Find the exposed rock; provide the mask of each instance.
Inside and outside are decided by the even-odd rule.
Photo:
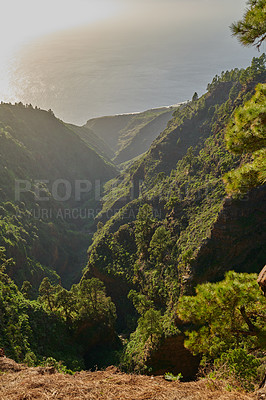
[[[227,198],[221,211],[212,229],[211,236],[203,245],[200,249],[195,260],[192,265],[195,284],[207,281],[216,281],[223,278],[226,271],[231,270],[238,272],[259,273],[265,262],[265,243],[266,239],[265,220],[266,185],[250,191],[244,199],[237,199]]]
[[[266,264],[260,273],[258,277],[258,280],[257,281],[262,290],[265,296],[266,294]]]
[[[200,358],[195,356],[188,350],[184,346],[184,337],[185,336],[181,335],[166,338],[158,350],[153,353],[150,360],[149,365],[152,369],[152,373],[155,375],[162,375],[167,372],[171,372],[175,375],[182,374],[184,380],[190,380],[194,379],[198,371],[199,366]]]

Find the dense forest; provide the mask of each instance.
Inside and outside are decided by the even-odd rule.
[[[266,361],[266,299],[257,282],[257,277],[265,263],[265,213],[266,149],[266,57],[264,53],[252,60],[251,65],[245,69],[234,69],[215,76],[201,98],[195,93],[191,100],[176,107],[151,110],[143,113],[93,119],[81,127],[66,123],[56,118],[51,110],[45,111],[21,103],[0,105],[0,346],[10,358],[31,365],[54,365],[59,371],[71,373],[83,369],[95,369],[114,364],[124,371],[151,374],[168,374],[169,379],[194,379],[199,371],[213,379],[228,379],[228,385],[251,391],[264,377]],[[264,1],[249,1],[249,9],[241,20],[230,28],[243,44],[261,46],[265,36]]]

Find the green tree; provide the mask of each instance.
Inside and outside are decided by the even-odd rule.
[[[192,102],[196,102],[198,99],[198,94],[199,93],[195,92],[192,98]]]
[[[265,16],[266,12],[266,7],[265,0],[248,0],[247,4],[248,8],[243,16],[242,20],[232,24],[230,28],[234,36],[236,36],[242,45],[246,46],[255,45],[259,49],[266,37],[266,20]]]
[[[256,379],[258,374],[258,368],[261,364],[260,360],[253,355],[248,353],[246,349],[240,348],[234,348],[236,349],[231,349],[221,355],[219,359],[215,360],[215,368],[218,374],[214,372],[214,376],[219,374],[220,377],[227,379],[231,377],[239,382],[241,386],[246,390],[254,390],[254,386],[253,383]]]
[[[225,137],[227,148],[233,153],[246,155],[253,161],[244,163],[237,169],[226,174],[224,178],[227,185],[227,189],[228,193],[245,193],[251,188],[265,183],[266,179],[266,97],[266,84],[258,84],[255,95],[241,107],[236,110],[233,118],[228,125]]]
[[[151,206],[145,203],[139,210],[135,224],[135,236],[138,252],[138,254],[142,256],[142,258],[148,258],[148,249],[152,234],[155,220],[153,217],[153,211]]]
[[[0,272],[4,273],[8,267],[11,267],[15,265],[15,263],[13,259],[12,258],[8,259],[6,257],[6,251],[5,247],[0,246]]]
[[[150,340],[152,345],[156,344],[157,340],[161,337],[163,333],[162,320],[161,312],[152,308],[150,308],[150,309],[146,311],[144,315],[139,319],[138,324],[138,329],[141,336],[144,341]]]
[[[138,325],[136,331],[130,335],[130,339],[125,349],[125,352],[123,356],[123,363],[127,369],[144,372],[147,368],[146,365],[151,353],[157,346],[161,337],[163,336],[163,318],[160,311],[154,309],[154,308],[150,308],[144,312],[142,316],[138,319]]]
[[[104,225],[103,222],[99,221],[97,225],[97,232],[98,232],[102,229]]]
[[[169,257],[169,254],[171,242],[171,236],[170,232],[163,226],[159,226],[156,230],[151,239],[149,247],[150,259],[158,266],[163,266],[163,263],[165,263]]]
[[[59,288],[61,289],[56,293],[56,298],[55,302],[57,307],[62,313],[67,321],[70,321],[73,313],[76,315],[76,308],[77,300],[73,292],[67,290],[63,288]]]
[[[77,294],[78,298],[78,308],[80,317],[85,319],[92,318],[96,321],[101,319],[105,319],[112,325],[116,318],[116,312],[115,307],[110,298],[106,296],[105,288],[103,282],[96,278],[91,279],[83,279],[78,286],[78,290]]]
[[[150,300],[144,295],[135,291],[136,290],[130,290],[128,297],[132,302],[138,313],[143,316],[149,309],[153,307],[153,302]]]
[[[21,292],[26,299],[29,299],[31,296],[32,286],[30,282],[28,281],[24,281],[21,288]]]
[[[266,118],[266,84],[259,84],[256,89],[256,93],[250,101],[246,102],[244,106],[237,109],[234,115],[234,119],[229,124],[227,128],[226,137],[227,146],[229,150],[236,154],[249,153],[259,150],[266,146],[266,132],[265,128]]]
[[[226,273],[226,277],[223,281],[216,283],[207,283],[196,286],[196,296],[184,296],[180,299],[177,312],[179,317],[184,321],[193,325],[192,329],[186,332],[185,346],[195,354],[201,354],[210,359],[214,359],[219,358],[222,354],[230,349],[244,347],[250,350],[265,346],[266,342],[266,299],[263,295],[257,283],[257,274],[238,273],[231,271]]]
[[[51,312],[54,310],[56,302],[56,295],[57,287],[51,284],[51,283],[48,277],[45,277],[41,283],[39,289],[39,293],[40,295],[39,300],[46,305]]]

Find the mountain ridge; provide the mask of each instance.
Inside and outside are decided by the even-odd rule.
[[[91,129],[109,145],[114,153],[113,160],[114,164],[120,164],[136,157],[148,150],[150,144],[160,133],[164,129],[171,118],[172,114],[177,107],[173,106],[165,107],[151,109],[143,112],[124,114],[119,114],[111,116],[105,116],[88,120],[84,127]]]

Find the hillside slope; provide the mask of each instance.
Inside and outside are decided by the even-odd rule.
[[[95,209],[98,204],[94,193],[97,180],[102,184],[117,174],[117,169],[94,150],[94,143],[90,146],[82,140],[76,133],[55,117],[52,113],[19,104],[14,105],[2,103],[0,109],[0,198],[1,205],[0,217],[0,245],[6,248],[8,256],[14,258],[16,264],[8,271],[19,285],[26,279],[37,285],[46,274],[54,278],[53,270],[63,277],[64,284],[77,279],[86,256],[86,248],[90,240],[90,236],[86,232],[92,221],[92,217],[84,219],[78,218],[72,218],[70,211],[73,207]],[[82,180],[91,183],[91,189],[85,193],[76,192],[76,183]]]
[[[110,147],[105,143],[103,139],[102,139],[94,133],[92,129],[88,128],[85,126],[78,126],[71,124],[66,124],[68,128],[76,133],[87,145],[95,150],[95,152],[101,155],[106,159],[110,159],[114,157],[114,153]]]
[[[171,107],[167,108],[163,108],[150,110],[140,113],[111,116],[90,119],[84,127],[91,129],[110,146],[114,153],[113,161],[117,164],[123,163],[138,156],[148,150],[149,147],[153,140],[164,130],[176,107]]]
[[[117,308],[119,328],[122,332],[132,332],[132,321],[137,316],[129,312],[131,303],[138,305],[137,301],[147,302],[151,318],[160,319],[161,314],[167,321],[158,335],[160,339],[178,335],[183,328],[176,319],[175,308],[181,295],[193,292],[198,282],[215,281],[223,278],[226,271],[233,270],[240,272],[259,272],[263,266],[265,257],[264,213],[265,185],[241,199],[227,199],[223,177],[225,173],[239,166],[242,161],[241,156],[230,153],[226,148],[224,138],[225,129],[236,108],[248,100],[253,94],[258,83],[265,80],[266,73],[263,57],[254,61],[249,69],[228,71],[215,78],[208,88],[208,92],[200,98],[177,110],[165,130],[152,144],[148,152],[118,177],[106,185],[106,195],[103,199],[98,228],[89,251],[89,261],[84,277],[96,276],[104,281],[108,293],[112,298]],[[152,368],[146,346],[147,341],[141,333],[141,326],[131,336],[128,348],[128,368],[145,369],[145,362]],[[138,321],[143,324],[143,314]]]
[[[64,178],[68,179],[72,181],[76,179],[88,179],[92,181],[96,179],[108,180],[116,175],[116,170],[114,166],[108,163],[83,141],[61,121],[54,117],[52,113],[30,107],[26,107],[21,105],[0,104],[0,120],[2,133],[1,138],[1,157],[2,171],[8,170],[10,174],[14,173],[16,178],[21,178],[25,179],[27,177],[24,168],[30,168],[22,163],[18,164],[19,152],[27,153],[34,166],[32,166],[30,179],[42,179],[52,180]],[[7,143],[14,146],[16,144],[17,153],[13,158],[3,146]],[[9,184],[13,190],[13,185]]]

